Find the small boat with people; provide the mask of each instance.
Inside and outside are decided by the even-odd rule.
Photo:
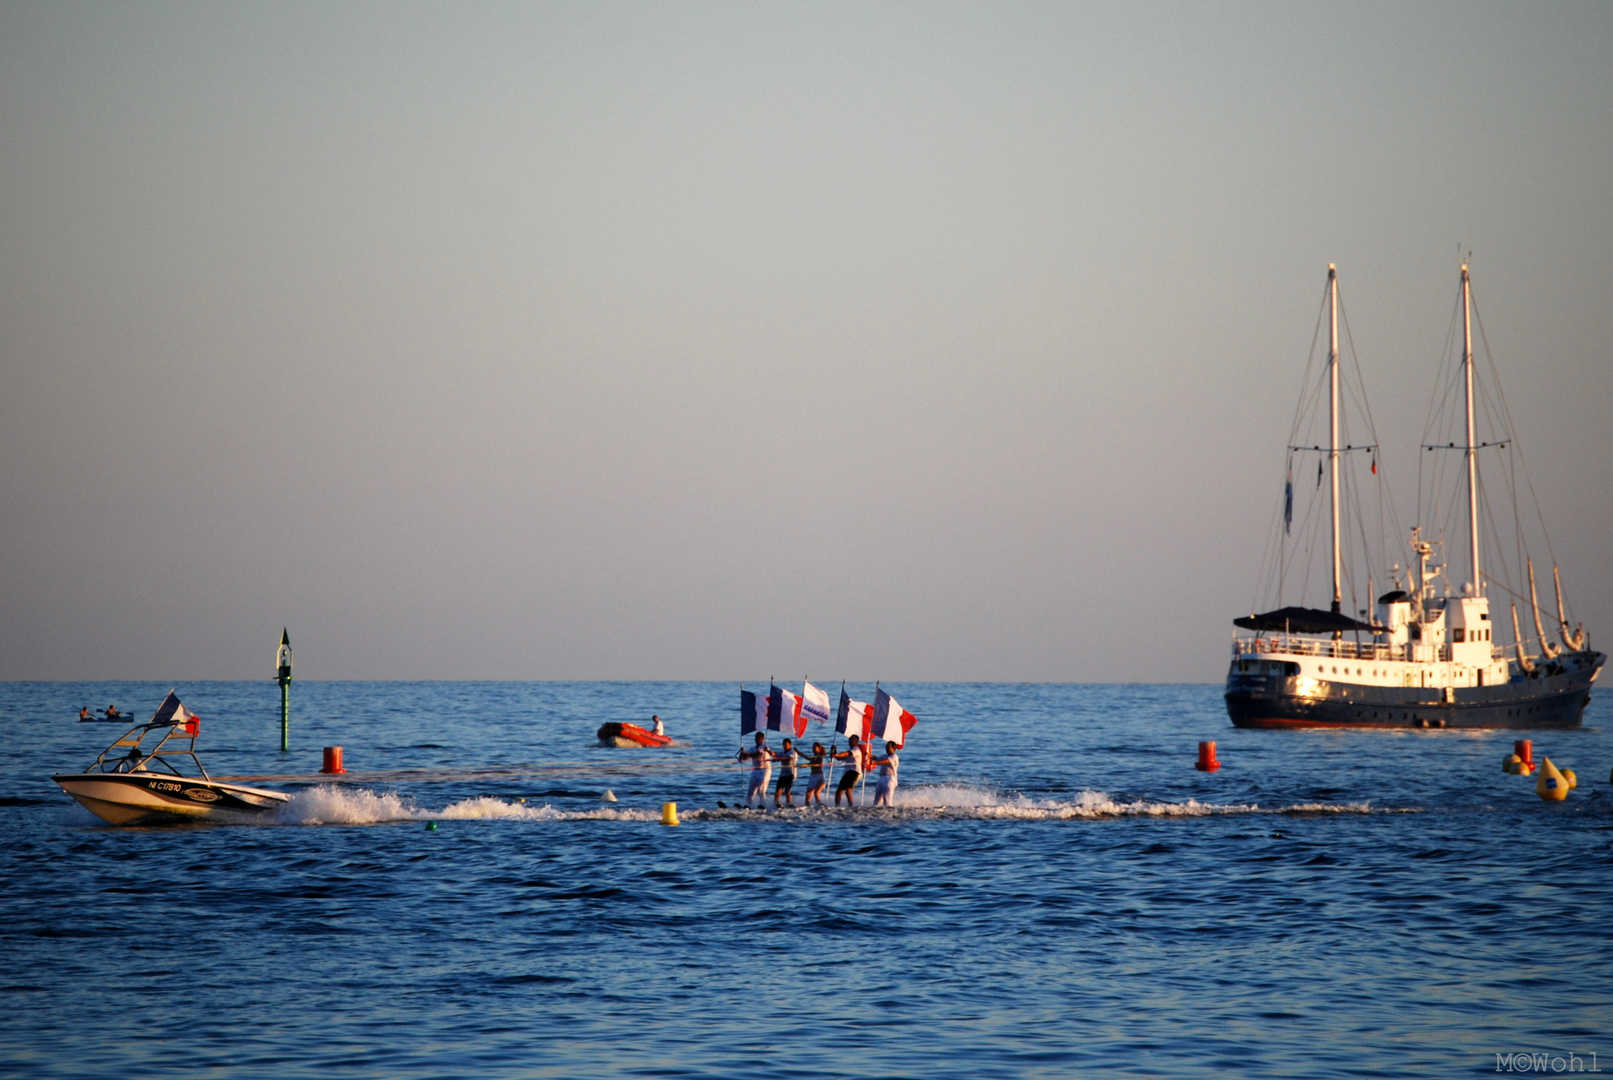
[[[1263,570],[1266,609],[1237,618],[1224,700],[1232,723],[1239,728],[1577,728],[1605,658],[1569,613],[1554,556],[1555,634],[1548,631],[1536,587],[1534,557],[1553,553],[1541,508],[1519,512],[1519,493],[1534,490],[1492,361],[1485,372],[1475,366],[1471,280],[1465,259],[1449,340],[1461,349],[1434,401],[1419,450],[1418,524],[1411,529],[1407,565],[1393,559],[1389,537],[1403,536],[1380,468],[1379,445],[1355,364],[1356,385],[1342,390],[1338,272],[1330,265],[1324,304],[1330,331],[1326,363],[1315,376],[1310,368],[1289,441],[1285,486]],[[1295,605],[1293,593],[1319,578],[1331,585],[1326,607]],[[1485,497],[1505,488],[1513,505],[1491,512]],[[1447,534],[1462,557],[1448,560],[1442,552]],[[1501,596],[1511,609],[1505,622],[1491,604]],[[1306,502],[1295,530],[1296,496]],[[1314,489],[1308,481],[1309,460],[1316,460]],[[1488,458],[1493,479],[1487,488],[1482,475]],[[1314,564],[1324,552],[1330,564],[1325,571]]]
[[[83,773],[52,775],[52,780],[90,812],[114,825],[209,818],[222,814],[260,814],[287,805],[290,795],[211,779],[194,751],[201,719],[183,705],[175,692],[171,690],[149,722],[135,725],[104,750]],[[181,766],[187,757],[195,774],[182,773]],[[154,738],[149,750],[141,749],[148,737]]]
[[[620,748],[645,747],[657,748],[669,745],[674,741],[665,732],[664,725],[658,716],[653,719],[653,730],[628,722],[606,722],[595,732],[601,746]]]

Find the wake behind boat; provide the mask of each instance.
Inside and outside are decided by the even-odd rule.
[[[107,822],[118,825],[170,820],[194,820],[224,813],[257,814],[286,805],[290,797],[284,794],[210,779],[193,748],[199,732],[200,718],[189,711],[172,690],[149,722],[132,727],[104,750],[82,774],[53,774],[52,779],[85,808]],[[189,758],[200,778],[181,773],[175,760]],[[158,736],[149,753],[141,750],[141,744],[150,735]]]
[[[1487,388],[1475,378],[1472,333],[1473,310],[1468,265],[1461,266],[1461,389],[1446,387],[1443,432],[1431,413],[1422,455],[1432,473],[1428,485],[1419,484],[1419,516],[1436,523],[1431,541],[1413,527],[1410,544],[1416,562],[1405,571],[1395,562],[1370,617],[1365,605],[1375,593],[1369,551],[1347,556],[1343,540],[1358,536],[1364,549],[1368,532],[1362,520],[1340,525],[1347,506],[1358,520],[1373,501],[1363,494],[1358,461],[1370,459],[1382,536],[1393,513],[1378,467],[1378,444],[1360,387],[1355,388],[1367,427],[1351,436],[1341,415],[1338,288],[1336,268],[1329,266],[1327,300],[1331,332],[1326,368],[1326,444],[1304,445],[1305,423],[1320,427],[1322,409],[1303,398],[1292,432],[1280,530],[1268,552],[1267,566],[1280,606],[1286,577],[1308,577],[1322,515],[1306,515],[1312,532],[1290,541],[1295,495],[1294,456],[1319,454],[1313,506],[1328,478],[1332,599],[1327,609],[1291,605],[1233,620],[1252,636],[1234,636],[1225,698],[1231,721],[1237,727],[1577,728],[1605,656],[1591,648],[1582,626],[1569,627],[1558,570],[1553,566],[1559,643],[1551,641],[1543,624],[1526,526],[1530,519],[1516,513],[1516,477],[1529,478],[1497,381],[1482,412],[1493,428],[1483,435],[1476,428],[1475,391]],[[1479,451],[1509,451],[1499,472],[1514,496],[1511,515],[1486,512]],[[1438,536],[1465,516],[1468,580],[1452,586]],[[1510,649],[1496,640],[1488,592],[1492,588],[1512,596]],[[1515,565],[1481,563],[1481,522],[1501,554],[1516,550]],[[1536,635],[1527,638],[1520,630],[1517,603],[1527,602]],[[1462,471],[1453,470],[1442,451],[1461,452]],[[1516,533],[1505,537],[1496,526],[1511,521]]]

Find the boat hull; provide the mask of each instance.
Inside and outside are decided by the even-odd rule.
[[[283,794],[244,786],[162,774],[160,773],[94,773],[52,776],[53,781],[95,816],[115,825],[206,819],[224,814],[257,815],[285,806],[290,797]]]
[[[1444,689],[1388,687],[1270,675],[1249,675],[1234,669],[1229,675],[1225,698],[1231,723],[1238,728],[1335,728],[1578,729],[1595,679],[1606,658],[1601,653],[1574,654],[1553,673],[1540,672],[1534,677],[1516,679],[1502,686]]]

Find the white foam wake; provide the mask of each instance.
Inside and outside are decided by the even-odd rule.
[[[278,821],[309,825],[356,825],[435,820],[515,820],[538,821],[581,820],[616,820],[639,821],[659,820],[659,811],[603,807],[586,810],[559,810],[547,804],[529,804],[519,801],[511,802],[488,796],[477,797],[450,804],[437,811],[421,807],[411,798],[392,793],[348,786],[322,785],[295,793],[289,805],[278,814]]]
[[[1246,814],[1364,814],[1377,812],[1367,802],[1294,804],[1267,808],[1256,804],[1218,804],[1195,801],[1171,802],[1113,796],[1103,791],[1086,790],[1066,798],[1038,798],[960,783],[898,787],[894,808],[871,809],[867,799],[855,810],[794,808],[775,815],[770,809],[765,816],[796,819],[842,819],[860,817],[888,819],[1058,820],[1132,817],[1183,818]],[[412,797],[348,785],[322,785],[297,792],[275,820],[284,823],[315,825],[359,825],[423,821],[501,820],[539,822],[564,821],[660,821],[660,810],[602,806],[576,810],[482,796],[458,801],[435,810],[420,806]],[[759,818],[765,815],[741,809],[705,809],[684,806],[683,818]]]
[[[785,809],[779,817],[877,816],[883,819],[1063,820],[1132,817],[1184,818],[1248,814],[1363,814],[1380,812],[1366,802],[1338,803],[1308,803],[1265,807],[1251,803],[1219,804],[1191,800],[1176,802],[1120,797],[1101,791],[1085,790],[1065,798],[1038,798],[966,783],[899,786],[893,807],[873,809],[866,793],[855,810],[833,809]],[[753,811],[738,809],[694,812],[701,815],[721,817],[759,816]]]
[[[928,811],[936,816],[1033,820],[1120,817],[1192,817],[1245,814],[1373,813],[1369,802],[1335,803],[1306,803],[1267,808],[1253,803],[1216,804],[1197,801],[1174,802],[1117,798],[1108,793],[1088,789],[1064,799],[1039,799],[966,784],[942,784],[897,788],[895,811]]]
[[[897,789],[895,811],[929,811],[933,816],[990,819],[1036,820],[1117,817],[1121,816],[1186,817],[1258,812],[1259,807],[1252,804],[1212,804],[1189,800],[1182,803],[1142,800],[1120,801],[1106,792],[1086,790],[1064,799],[1037,799],[1014,793],[1004,793],[967,785],[932,785]]]

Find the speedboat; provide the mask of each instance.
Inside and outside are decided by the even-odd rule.
[[[172,690],[149,722],[132,727],[106,749],[80,774],[54,774],[51,779],[93,814],[114,825],[209,818],[224,814],[260,814],[286,805],[290,795],[210,779],[194,750],[201,719],[185,707]],[[180,759],[189,758],[200,778],[180,772]],[[140,748],[149,735],[157,738],[148,753]]]

